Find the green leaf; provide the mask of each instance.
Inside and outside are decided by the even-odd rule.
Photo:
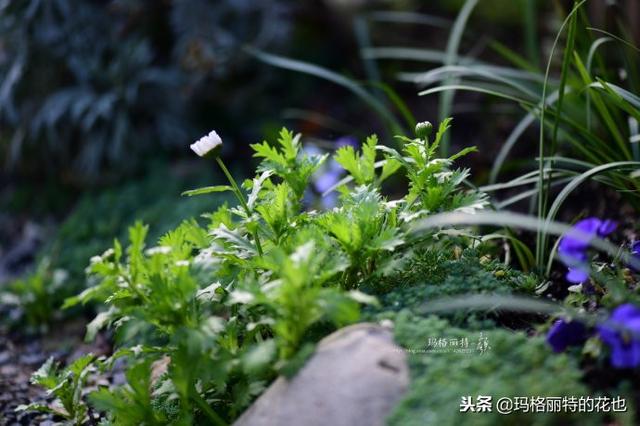
[[[269,339],[252,346],[242,359],[244,369],[248,374],[255,375],[260,373],[266,370],[271,362],[274,360],[277,354],[277,348],[275,340]]]
[[[86,328],[85,341],[88,342],[92,342],[100,329],[104,328],[112,320],[114,312],[111,309],[108,311],[98,313],[94,319],[87,324]]]
[[[382,170],[379,179],[380,183],[384,181],[388,178],[393,175],[403,166],[400,162],[393,158],[388,158],[382,161]],[[375,165],[378,167],[378,164]]]
[[[200,195],[217,192],[233,191],[232,187],[228,185],[218,185],[214,186],[203,187],[196,189],[184,191],[181,195],[186,196],[193,196]]]
[[[54,358],[50,357],[40,368],[33,373],[30,380],[32,384],[36,384],[41,386],[47,389],[51,389],[55,388],[58,384],[58,365],[54,362]]]
[[[463,149],[457,153],[449,157],[449,161],[453,161],[470,153],[474,152],[478,152],[477,148],[474,146],[470,147],[467,147]]]
[[[334,158],[341,166],[351,174],[358,185],[363,185],[372,183],[375,178],[375,172],[376,164],[375,160],[376,154],[376,148],[378,140],[376,135],[372,135],[367,138],[365,143],[362,147],[362,154],[358,156],[352,146],[346,146],[342,147],[336,151]]]
[[[276,165],[283,167],[287,167],[288,163],[287,158],[279,152],[277,148],[272,147],[268,142],[264,141],[260,144],[254,144],[250,145],[255,152],[254,157],[263,158],[267,160]]]

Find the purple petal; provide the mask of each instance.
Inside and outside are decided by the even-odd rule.
[[[640,341],[635,341],[625,344],[620,341],[616,341],[615,343],[610,345],[611,349],[611,363],[614,368],[633,368],[640,365]]]
[[[640,309],[632,304],[629,303],[618,306],[612,313],[609,319],[609,323],[602,324],[597,326],[598,332],[601,340],[607,344],[611,350],[611,364],[617,368],[632,368],[640,365]]]
[[[338,201],[338,194],[334,191],[322,197],[321,198],[321,203],[324,209],[328,210],[333,208],[337,205]]]
[[[626,303],[617,307],[612,313],[610,317],[611,320],[625,324],[629,323],[633,321],[640,320],[640,309],[634,305],[630,303]]]
[[[640,241],[634,241],[631,245],[631,253],[635,260],[640,261]],[[627,266],[634,270],[634,271],[639,272],[638,268],[630,264],[627,264]]]
[[[572,267],[574,268],[568,268],[568,271],[565,277],[567,281],[572,283],[577,284],[583,283],[589,279],[589,275],[587,271],[581,268]]]
[[[586,266],[588,259],[587,252],[580,250],[574,250],[576,251],[560,253],[560,259],[565,265],[569,267],[573,267]],[[588,269],[587,267],[582,269]]]
[[[552,348],[554,352],[562,352],[569,346],[579,344],[586,340],[588,336],[586,327],[581,323],[577,321],[566,322],[565,320],[560,319],[555,322],[548,332],[546,338],[547,341]]]
[[[582,283],[588,280],[589,276],[589,267],[587,263],[588,258],[585,252],[581,251],[568,252],[562,253],[561,252],[560,259],[567,267],[568,271],[565,278],[572,283]]]
[[[308,155],[309,156],[321,156],[323,153],[317,146],[313,145],[305,145],[303,148],[304,153]]]
[[[344,169],[343,168],[338,162],[332,159],[328,164],[328,168],[330,172],[342,174]]]
[[[340,179],[340,173],[332,171],[327,172],[323,173],[316,177],[314,181],[314,185],[317,191],[322,193],[326,191],[336,184]]]
[[[612,220],[607,219],[603,221],[599,227],[597,232],[600,237],[605,237],[612,233],[617,228],[618,224],[617,222]]]
[[[599,218],[588,218],[580,221],[575,224],[572,231],[570,231],[561,238],[558,249],[560,253],[586,250],[588,248],[590,239],[597,235],[599,229],[602,224]],[[580,232],[571,232],[575,230]]]
[[[632,256],[635,260],[640,262],[640,241],[636,241],[631,244],[631,252]],[[636,272],[640,272],[640,270],[632,264],[627,262],[627,266],[632,269]]]

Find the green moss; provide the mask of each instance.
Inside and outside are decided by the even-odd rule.
[[[457,259],[450,258],[443,251],[429,250],[417,253],[400,269],[387,276],[367,282],[369,289],[364,291],[376,293],[381,303],[380,307],[370,307],[365,312],[376,314],[387,311],[397,311],[405,308],[417,314],[431,300],[446,296],[481,294],[510,294],[515,292],[530,293],[538,281],[534,276],[513,270],[498,261],[480,257],[477,251],[468,249]],[[471,314],[465,311],[451,313],[448,317],[454,324],[469,327],[473,324],[473,328],[490,326],[494,323],[484,314]]]
[[[482,332],[489,346],[483,354],[476,347],[480,335],[478,331],[469,331],[453,327],[446,321],[435,317],[421,318],[413,315],[406,311],[401,311],[395,317],[396,340],[402,346],[410,350],[428,348],[429,338],[468,339],[471,353],[444,352],[440,353],[408,353],[411,376],[411,385],[409,391],[388,420],[390,425],[410,426],[415,425],[541,425],[602,424],[602,419],[598,414],[562,413],[527,413],[519,412],[504,416],[495,411],[495,401],[502,397],[563,396],[594,396],[585,385],[580,382],[582,375],[575,361],[567,356],[554,354],[549,349],[541,337],[528,338],[525,334],[501,329],[486,330]],[[478,395],[492,396],[494,404],[493,412],[475,413],[460,413],[461,396],[472,396],[475,400]]]

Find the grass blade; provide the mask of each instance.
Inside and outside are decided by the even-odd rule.
[[[602,45],[615,39],[608,37],[602,37],[595,40],[591,45],[587,57],[586,69],[588,74],[592,76],[592,71],[593,61],[598,48]],[[587,91],[586,96],[586,119],[588,131],[592,129],[591,108],[591,102],[590,91]]]
[[[578,186],[592,177],[604,172],[617,169],[619,170],[626,169],[636,169],[640,166],[640,162],[632,161],[626,161],[620,162],[609,163],[595,167],[573,178],[571,182],[564,187],[555,199],[548,212],[546,217],[545,228],[547,223],[551,223],[555,218],[561,206],[567,198]]]
[[[542,189],[544,184],[543,175],[544,164],[542,160],[545,156],[544,134],[545,128],[545,115],[547,99],[546,98],[552,60],[556,48],[559,42],[560,37],[568,23],[573,19],[579,9],[587,0],[583,0],[575,4],[572,10],[563,22],[556,36],[547,62],[541,102],[541,108],[539,132],[539,162],[540,180],[538,184]],[[539,230],[536,237],[536,262],[538,266],[542,266],[542,259],[544,255],[543,236]],[[546,191],[540,190],[538,194],[538,217],[544,217],[544,209],[546,202]]]
[[[451,30],[446,49],[446,55],[444,65],[455,65],[458,59],[458,50],[468,19],[478,2],[478,0],[466,0],[456,19],[454,24]],[[439,105],[439,121],[441,122],[450,116],[454,95],[455,91],[444,91],[440,98]],[[442,139],[439,149],[442,157],[447,157],[449,149],[449,140],[450,136],[447,132]],[[453,80],[448,80],[446,85],[452,85]]]
[[[507,93],[497,91],[493,89],[474,86],[455,84],[445,85],[436,87],[419,92],[419,96],[425,96],[436,93],[457,90],[463,90],[487,94],[517,102],[526,105],[533,106],[533,104],[529,101]]]
[[[419,62],[438,63],[444,63],[447,55],[441,51],[431,49],[413,48],[388,46],[386,47],[373,47],[363,49],[361,53],[364,58],[371,59],[387,59],[406,60]],[[458,64],[468,64],[477,62],[474,58],[463,56],[459,58]]]
[[[452,24],[451,20],[432,15],[412,12],[394,11],[374,11],[367,16],[373,21],[390,23],[415,24],[426,25],[445,29],[450,27]]]

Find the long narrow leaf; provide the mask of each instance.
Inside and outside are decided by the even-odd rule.
[[[567,198],[578,186],[594,176],[610,170],[636,168],[640,167],[640,162],[632,161],[609,163],[595,167],[575,177],[570,183],[565,186],[555,199],[548,212],[546,218],[546,224],[551,223],[555,218],[560,208]]]
[[[457,62],[459,46],[468,20],[479,0],[466,0],[458,15],[452,28],[447,43],[444,65],[453,65]],[[450,116],[455,91],[446,91],[440,96],[439,107],[439,121],[443,121]],[[448,133],[444,135],[439,148],[442,156],[447,158],[449,147],[449,140],[450,136]],[[453,81],[449,80],[445,85],[452,85]]]
[[[545,115],[547,99],[546,98],[552,60],[561,35],[567,24],[571,21],[578,10],[587,0],[583,0],[575,4],[572,10],[563,22],[555,38],[547,63],[545,73],[545,81],[543,86],[543,90],[541,102],[541,110],[539,132],[539,159],[540,180],[538,184],[541,189],[544,184],[543,173],[544,166],[542,159],[545,155],[544,133],[545,129]],[[543,234],[539,231],[536,237],[536,262],[540,267],[544,255]],[[544,190],[540,189],[538,196],[538,217],[542,217],[544,213],[545,199],[546,195]]]
[[[193,196],[206,194],[211,193],[218,192],[233,191],[232,187],[227,185],[219,185],[213,186],[204,187],[196,189],[184,191],[181,195],[186,196]]]

